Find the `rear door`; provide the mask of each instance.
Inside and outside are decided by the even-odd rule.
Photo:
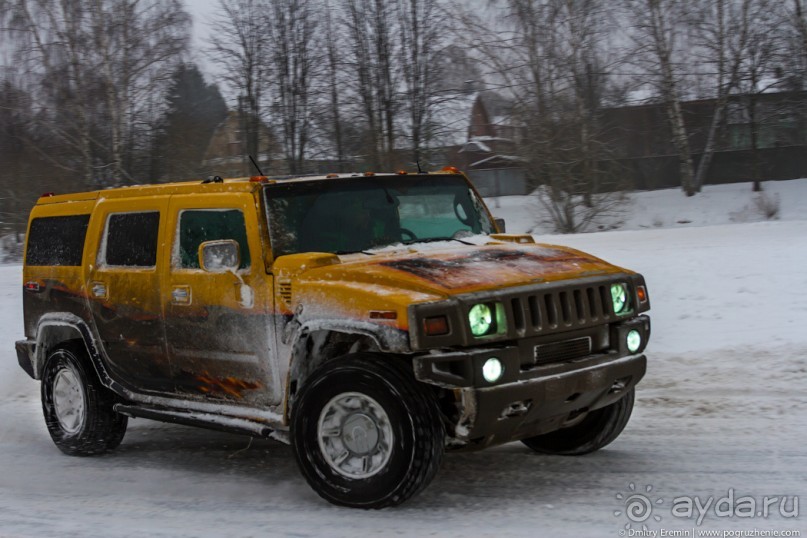
[[[168,197],[144,197],[100,201],[93,215],[90,229],[94,236],[91,244],[98,245],[94,262],[88,266],[86,287],[94,322],[108,359],[110,371],[114,379],[128,383],[139,389],[171,391],[170,368],[166,354],[162,313],[159,272],[161,260],[158,252],[166,240],[162,222],[167,212]]]
[[[204,394],[211,398],[260,406],[276,404],[279,400],[279,383],[273,361],[269,360],[272,345],[270,323],[272,276],[266,274],[258,228],[255,199],[252,193],[217,193],[208,195],[174,195],[170,202],[168,226],[171,231],[170,259],[166,260],[162,299],[166,323],[166,342],[177,390],[184,393]],[[198,256],[199,247],[204,241],[233,240],[239,244],[241,263],[237,271],[226,272],[208,272],[200,268]]]

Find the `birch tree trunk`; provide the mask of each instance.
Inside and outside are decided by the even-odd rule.
[[[693,196],[696,192],[693,175],[693,167],[688,138],[678,94],[677,82],[672,65],[672,50],[673,44],[671,30],[664,16],[664,12],[661,5],[664,0],[646,0],[649,18],[649,28],[657,61],[661,76],[661,89],[665,104],[667,117],[671,128],[673,143],[678,154],[679,168],[679,173],[682,189],[687,196]]]

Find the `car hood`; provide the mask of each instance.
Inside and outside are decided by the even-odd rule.
[[[386,294],[409,296],[409,302],[436,300],[454,295],[528,284],[624,272],[628,272],[598,258],[567,247],[540,244],[516,245],[501,243],[473,246],[440,243],[398,248],[390,248],[366,254],[360,253],[337,257],[329,254],[330,263],[300,265],[298,274],[299,284],[338,286],[346,286]]]

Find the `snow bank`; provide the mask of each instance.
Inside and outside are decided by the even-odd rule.
[[[691,200],[675,191],[636,194],[623,228],[631,231],[537,237],[540,241],[571,245],[645,274],[649,286],[653,327],[647,375],[637,390],[637,407],[625,432],[610,447],[589,456],[572,458],[539,456],[514,443],[475,453],[449,454],[438,477],[424,493],[398,509],[366,512],[334,508],[318,498],[298,473],[290,449],[278,443],[134,419],[120,448],[106,457],[70,459],[52,445],[42,421],[37,385],[18,367],[12,344],[22,334],[20,267],[0,266],[0,537],[68,537],[371,536],[615,537],[629,523],[618,495],[651,485],[658,521],[648,521],[653,530],[798,530],[807,535],[806,518],[749,518],[707,516],[697,529],[695,521],[671,516],[671,499],[680,496],[724,496],[731,487],[740,495],[791,495],[807,496],[807,295],[807,180],[765,184],[766,192],[781,195],[781,221],[741,222],[731,217],[752,201],[749,184],[712,187]],[[494,212],[508,219],[511,231],[526,231],[530,212],[524,198],[503,200]]]

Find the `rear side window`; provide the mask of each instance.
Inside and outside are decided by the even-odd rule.
[[[174,258],[174,265],[181,268],[199,268],[198,249],[202,242],[228,239],[237,241],[240,247],[241,262],[239,268],[243,269],[250,266],[250,258],[244,216],[240,210],[185,210],[181,212],[179,228],[179,256]]]
[[[108,218],[106,233],[104,240],[105,248],[105,264],[111,266],[152,267],[156,266],[159,223],[159,211],[149,212],[111,214]]]
[[[72,215],[69,216],[43,217],[32,220],[29,231],[26,254],[26,264],[32,266],[80,266],[82,258],[84,244],[90,215]]]

